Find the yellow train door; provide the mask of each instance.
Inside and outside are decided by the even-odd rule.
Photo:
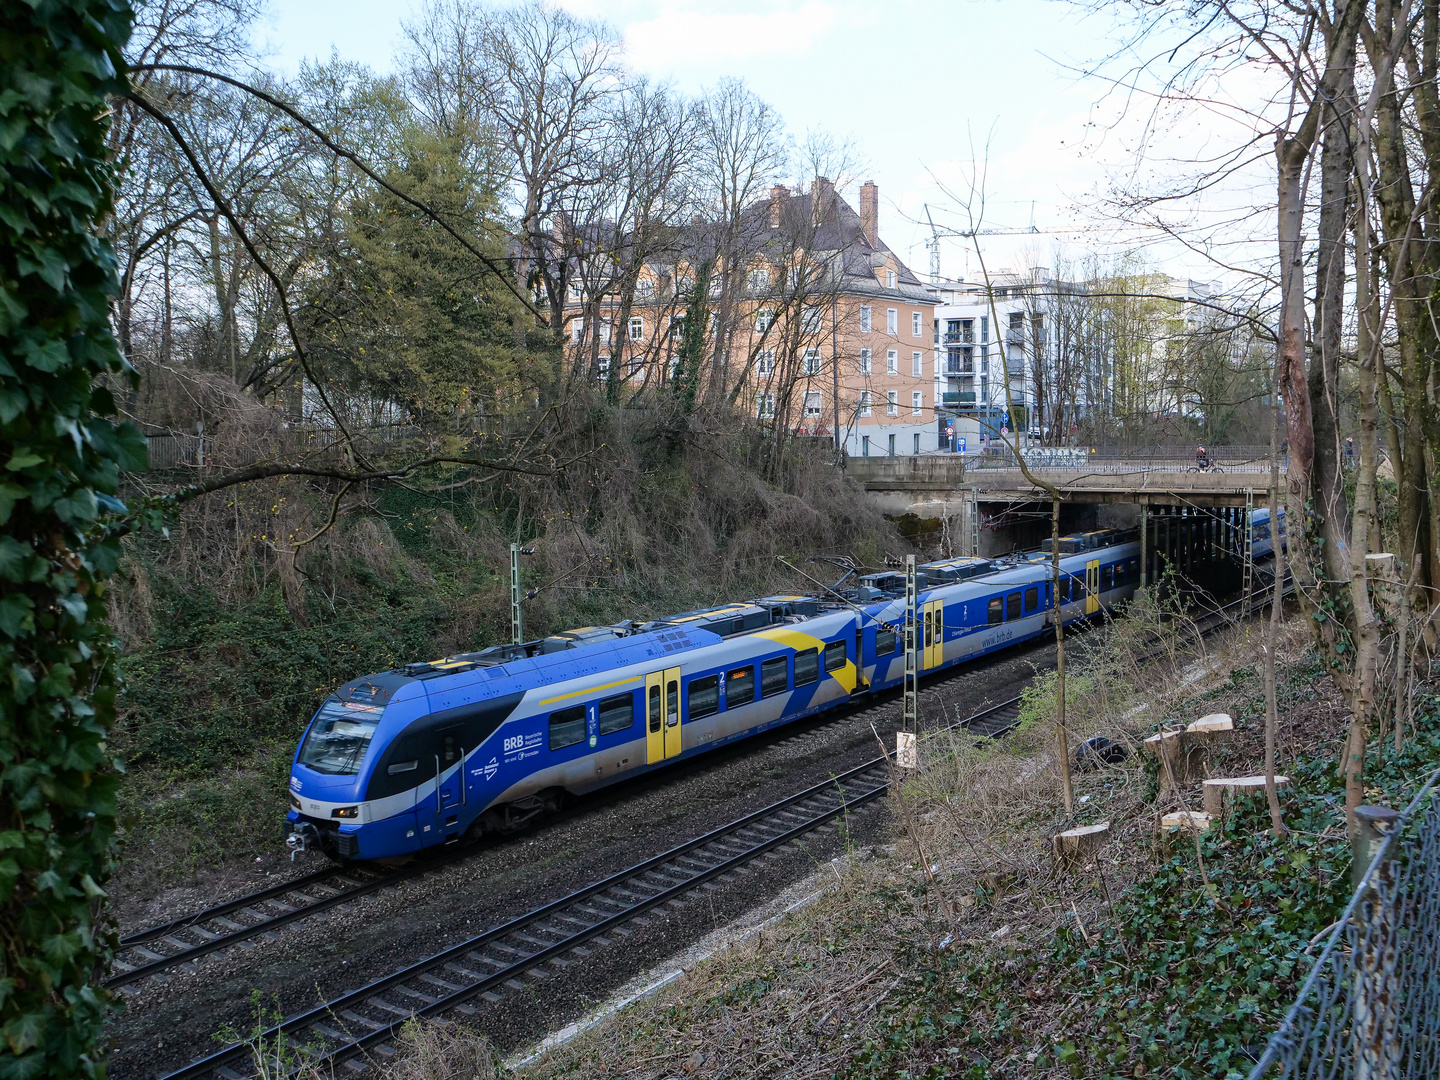
[[[1085,615],[1093,614],[1099,610],[1100,564],[1098,559],[1086,562],[1086,582]]]
[[[943,662],[943,601],[937,600],[923,604],[923,655],[921,665],[922,670],[928,670],[940,666]]]
[[[647,763],[656,763],[678,755],[681,750],[681,729],[679,711],[679,695],[680,669],[674,668],[648,674],[645,679]]]

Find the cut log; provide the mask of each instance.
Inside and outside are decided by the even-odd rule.
[[[1167,730],[1145,739],[1143,745],[1148,752],[1155,756],[1159,764],[1160,785],[1162,792],[1168,792],[1177,787],[1204,776],[1205,768],[1204,747],[1182,730]]]
[[[1075,869],[1084,864],[1092,854],[1100,849],[1108,839],[1109,823],[1102,823],[1067,830],[1052,837],[1052,849],[1059,871],[1066,872]]]
[[[1163,833],[1170,834],[1179,833],[1187,835],[1196,832],[1203,832],[1207,830],[1214,819],[1207,813],[1195,811],[1180,811],[1164,815],[1161,820],[1161,828]]]
[[[1204,780],[1203,789],[1203,803],[1205,812],[1216,818],[1223,816],[1227,811],[1235,793],[1263,791],[1265,787],[1265,777],[1261,775],[1235,778],[1220,778]],[[1275,780],[1277,789],[1282,789],[1289,785],[1288,777],[1276,775]]]

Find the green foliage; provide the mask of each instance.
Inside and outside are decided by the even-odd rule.
[[[106,164],[104,96],[121,91],[122,47],[133,16],[124,0],[36,0],[6,6],[0,18],[0,64],[7,76],[0,90],[0,433],[5,461],[0,497],[0,749],[0,1041],[0,1078],[103,1076],[97,1050],[108,999],[92,982],[108,960],[113,941],[96,923],[115,848],[114,799],[118,778],[106,745],[116,691],[104,605],[105,581],[119,558],[118,544],[95,530],[101,514],[121,508],[115,497],[120,469],[143,465],[144,445],[137,430],[109,422],[115,403],[99,379],[125,370],[107,323],[108,302],[117,289],[113,254],[94,232],[110,205],[110,174]]]
[[[342,233],[326,272],[309,285],[306,309],[314,324],[312,347],[330,375],[384,399],[402,403],[416,415],[472,410],[479,401],[489,410],[498,397],[514,399],[516,364],[514,319],[519,309],[511,293],[436,221],[400,197],[367,183],[342,207]],[[401,192],[432,207],[452,227],[499,264],[506,258],[506,234],[494,175],[486,158],[468,152],[462,141],[429,135],[409,112],[394,87],[383,83],[352,88],[358,112],[384,111],[394,119],[383,178]]]

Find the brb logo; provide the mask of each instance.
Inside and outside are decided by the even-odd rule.
[[[524,735],[517,735],[512,737],[508,737],[504,739],[503,748],[503,752],[508,753],[513,751],[522,749],[524,744]]]

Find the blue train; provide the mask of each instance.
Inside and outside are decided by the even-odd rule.
[[[424,848],[516,829],[565,800],[899,684],[903,678],[904,575],[880,572],[837,584],[833,598],[781,595],[680,614],[646,623],[582,628],[519,646],[498,646],[356,679],[342,686],[320,706],[296,750],[290,778],[289,845],[293,851],[318,849],[339,860],[404,857]],[[923,564],[918,608],[921,672],[938,671],[1047,632],[1056,611],[1066,624],[1093,616],[1130,597],[1139,583],[1140,548],[1134,534],[1100,531],[1062,537],[1060,596],[1052,596],[1050,547],[1002,560],[959,558]]]

